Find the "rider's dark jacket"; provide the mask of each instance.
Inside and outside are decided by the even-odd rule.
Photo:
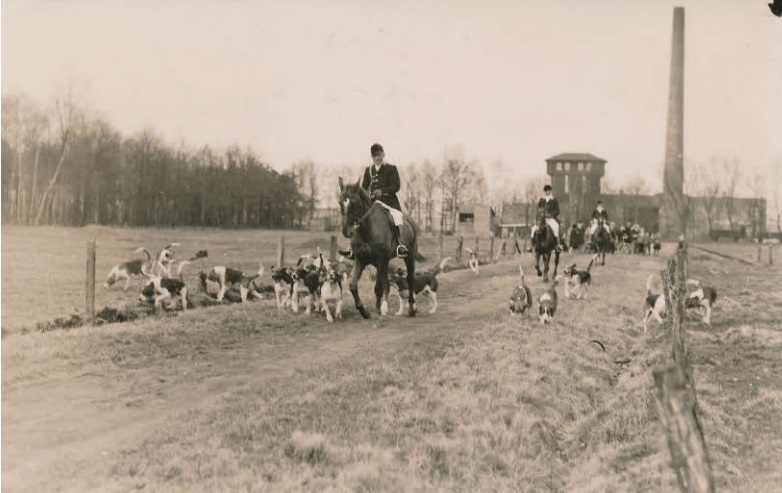
[[[607,223],[609,219],[607,211],[604,208],[603,211],[598,211],[596,208],[592,213],[592,219],[601,219]]]
[[[401,205],[397,196],[397,192],[401,189],[399,171],[396,166],[390,164],[384,163],[376,173],[374,165],[366,168],[361,185],[363,188],[371,193],[376,190],[380,190],[383,193],[379,200],[394,209],[401,210]]]
[[[539,209],[543,209],[547,212],[549,216],[557,220],[560,213],[559,205],[557,199],[552,197],[552,199],[548,201],[544,198],[539,199],[538,206]]]

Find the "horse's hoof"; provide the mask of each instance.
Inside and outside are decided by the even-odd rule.
[[[412,309],[410,309],[408,314],[410,318],[411,317],[416,317],[417,313],[416,310]]]

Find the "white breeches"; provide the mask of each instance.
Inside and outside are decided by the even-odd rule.
[[[387,210],[388,210],[391,216],[393,221],[396,226],[401,226],[404,224],[404,220],[403,213],[399,210],[393,208],[382,202],[378,201],[376,202],[382,206]]]
[[[554,234],[558,239],[559,237],[559,225],[555,219],[551,218],[547,218],[546,221],[547,223],[551,228]],[[531,232],[531,236],[535,237],[534,236],[537,230],[537,224],[532,227]]]

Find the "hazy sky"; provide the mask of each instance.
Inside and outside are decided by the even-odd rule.
[[[607,178],[617,185],[640,173],[658,189],[663,159],[673,6],[686,6],[685,160],[702,161],[714,156],[737,157],[750,169],[770,170],[774,160],[782,160],[782,19],[771,16],[765,0],[697,1],[479,1],[475,0],[281,1],[70,1],[4,0],[2,4],[2,92],[22,90],[44,102],[71,79],[87,84],[86,101],[127,134],[151,126],[169,139],[197,146],[251,145],[272,165],[281,169],[302,158],[322,164],[368,164],[370,145],[377,140],[386,147],[389,162],[400,164],[427,159],[440,160],[447,146],[461,145],[469,157],[480,158],[493,181],[511,183],[544,173],[544,159],[562,151],[590,152],[607,159]]]

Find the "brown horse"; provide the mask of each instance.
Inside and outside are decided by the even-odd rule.
[[[374,265],[377,270],[375,282],[376,308],[378,314],[384,316],[388,314],[388,299],[390,286],[388,274],[389,261],[396,256],[396,242],[390,217],[384,207],[371,199],[368,192],[360,186],[360,181],[351,185],[345,185],[341,176],[339,180],[340,194],[339,204],[342,214],[342,225],[343,235],[350,240],[355,260],[350,279],[350,289],[357,309],[363,318],[369,318],[369,314],[364,307],[358,292],[358,282],[366,265]],[[417,250],[418,227],[412,219],[405,215],[402,230],[403,241],[408,248],[409,254],[404,259],[407,271],[407,279],[410,286],[414,285],[416,259],[422,259]],[[416,316],[416,308],[413,289],[408,294],[409,316]]]
[[[538,276],[543,276],[545,282],[549,281],[549,268],[552,252],[555,254],[554,275],[555,278],[559,262],[560,252],[556,249],[557,243],[557,239],[553,231],[546,221],[548,215],[544,209],[540,208],[537,212],[537,230],[533,239],[533,244],[535,255],[535,269]],[[541,271],[540,262],[543,258],[543,268]]]
[[[599,258],[601,258],[601,265],[605,265],[606,252],[610,249],[611,243],[611,237],[604,227],[605,223],[603,219],[598,219],[597,226],[594,235],[594,242]]]

